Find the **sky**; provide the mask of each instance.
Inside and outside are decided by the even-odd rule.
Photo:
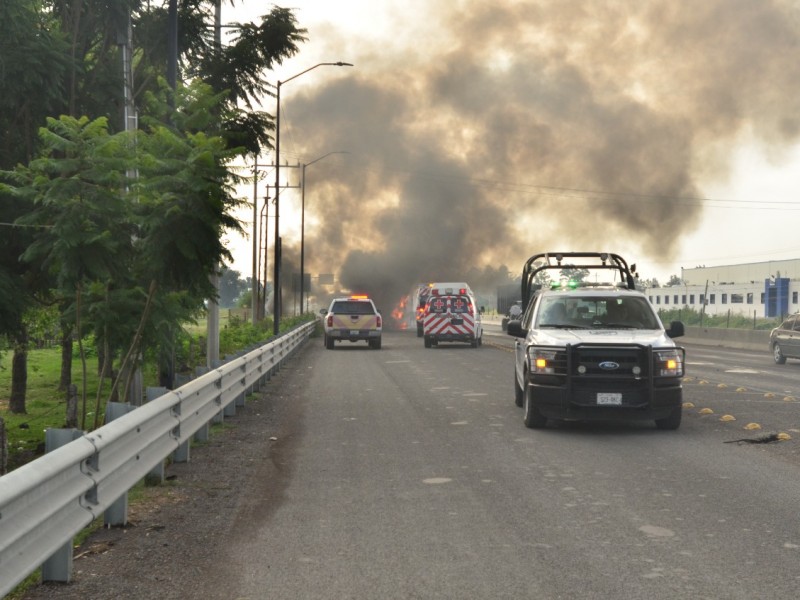
[[[284,81],[321,62],[350,62],[354,67],[321,66],[281,85],[281,165],[307,163],[305,199],[305,268],[312,275],[333,273],[336,282],[326,292],[364,291],[391,305],[418,282],[464,280],[487,293],[518,275],[529,255],[551,251],[611,251],[636,264],[641,277],[665,282],[685,268],[800,258],[800,242],[792,219],[800,212],[800,4],[795,0],[639,0],[623,1],[537,0],[291,0],[299,26],[307,29],[308,41],[266,79]],[[299,271],[300,192],[297,188],[281,191],[280,215],[284,272]],[[273,4],[242,0],[224,8],[223,22],[255,20]],[[236,270],[248,277],[252,271],[252,239],[228,238]],[[282,185],[297,186],[301,169],[281,167]],[[274,172],[259,187],[259,209],[274,180]],[[252,208],[241,215],[246,230],[252,229]],[[274,98],[265,98],[263,109],[274,113]],[[242,188],[243,197],[252,199],[253,185]]]

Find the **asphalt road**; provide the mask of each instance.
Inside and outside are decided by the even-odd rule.
[[[511,339],[490,324],[482,348],[455,344],[426,349],[413,332],[385,333],[382,351],[369,350],[366,344],[345,344],[326,351],[318,339],[297,358],[304,366],[284,375],[281,384],[295,388],[293,425],[253,476],[257,482],[241,491],[236,541],[218,549],[224,570],[210,587],[226,590],[229,598],[748,598],[794,595],[800,584],[800,524],[796,514],[800,493],[800,462],[795,454],[799,363],[773,366],[770,355],[697,347],[688,348],[684,422],[678,431],[659,431],[650,423],[619,425],[566,424],[542,430],[527,430],[513,401]],[[775,430],[790,432],[792,440],[770,444],[725,443]],[[749,422],[761,422],[762,430],[744,429]]]

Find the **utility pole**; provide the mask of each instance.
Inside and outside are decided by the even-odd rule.
[[[208,299],[207,332],[207,366],[212,369],[219,360],[219,307],[217,298],[219,294],[219,274],[221,266],[218,262],[209,278],[213,289],[213,296]],[[215,7],[215,30],[214,34],[215,46],[215,50],[219,56],[221,49],[221,0],[216,0]]]

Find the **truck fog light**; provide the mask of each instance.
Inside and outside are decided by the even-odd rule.
[[[641,368],[637,365],[632,368],[632,373],[637,376],[641,374]]]
[[[587,370],[585,366],[584,365],[580,365],[577,369],[578,373],[582,375],[586,373]]]

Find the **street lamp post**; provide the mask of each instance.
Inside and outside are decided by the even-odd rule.
[[[311,165],[333,154],[350,154],[345,151],[333,151],[302,165],[301,194],[301,241],[300,264],[300,309],[302,314],[303,310],[304,288],[304,225],[305,203],[305,196],[306,178],[305,180],[306,167]]]
[[[280,267],[281,257],[279,227],[279,200],[280,182],[279,178],[280,168],[280,93],[282,85],[320,66],[353,66],[352,63],[336,62],[319,63],[285,80],[277,82],[276,90],[275,163],[275,228],[274,267],[273,284],[274,288],[273,305],[274,320],[273,332],[276,337],[279,333],[279,324],[281,312],[281,302]]]

